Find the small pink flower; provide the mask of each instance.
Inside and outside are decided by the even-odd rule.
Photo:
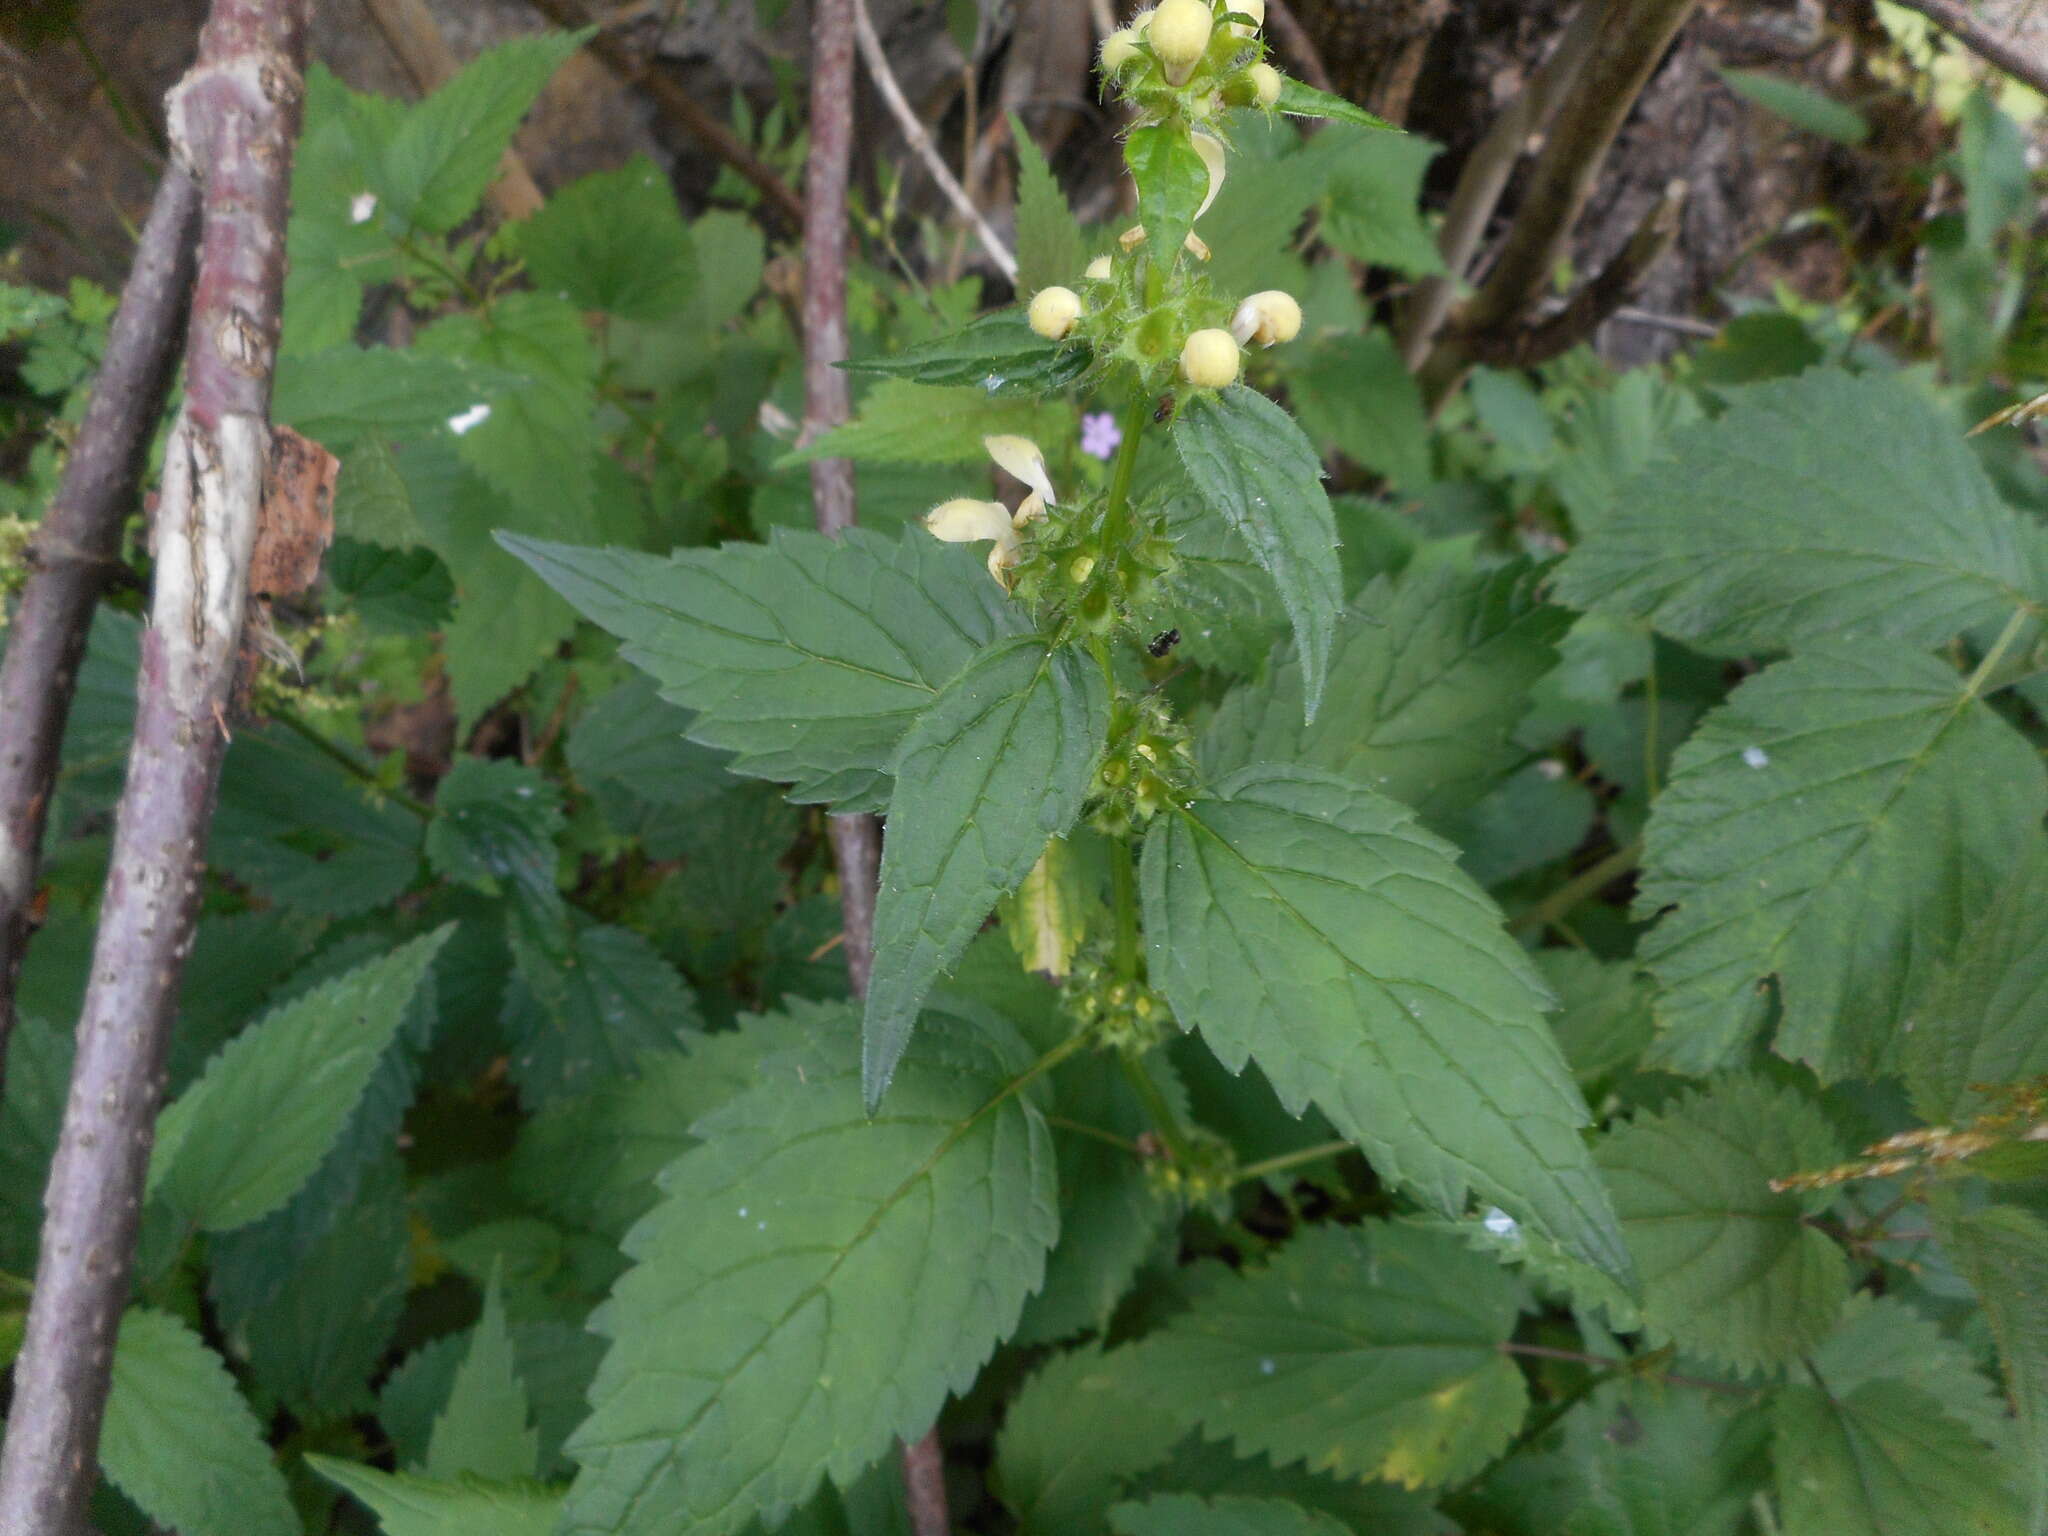
[[[1122,434],[1113,414],[1108,412],[1086,413],[1083,418],[1080,445],[1083,452],[1106,461],[1114,456],[1122,441]]]

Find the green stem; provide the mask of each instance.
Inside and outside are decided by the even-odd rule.
[[[1318,1144],[1242,1166],[1236,1172],[1237,1181],[1246,1182],[1264,1178],[1331,1157],[1352,1149],[1352,1143],[1346,1140],[1336,1140]]]
[[[1102,1128],[1082,1123],[1054,1114],[1048,1114],[1043,1117],[1049,1127],[1105,1143],[1135,1157],[1141,1155],[1139,1146],[1131,1140]],[[0,1284],[4,1284],[4,1276],[0,1276]]]
[[[1123,537],[1125,520],[1142,432],[1149,423],[1152,407],[1149,398],[1140,390],[1126,409],[1118,455],[1113,465],[1103,520],[1103,549],[1105,554],[1115,549]]]
[[[1967,698],[1980,696],[1995,669],[2033,614],[2029,607],[2022,606],[2014,612],[1967,682],[1965,691]]]
[[[1175,1111],[1145,1067],[1141,1058],[1118,1052],[1118,1059],[1127,1082],[1140,1101],[1157,1135],[1174,1161],[1184,1166],[1193,1163],[1192,1144]]]
[[[1643,853],[1643,842],[1638,839],[1612,853],[1570,880],[1546,898],[1513,918],[1508,925],[1510,931],[1547,927],[1556,923],[1581,902],[1615,879],[1635,868]]]
[[[379,793],[423,820],[431,820],[434,814],[432,807],[402,790],[385,785],[372,767],[364,763],[347,750],[323,735],[293,713],[279,710],[270,717],[333,761],[353,777],[375,789]]]

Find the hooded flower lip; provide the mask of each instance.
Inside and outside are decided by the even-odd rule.
[[[944,542],[994,542],[987,563],[991,576],[1008,591],[1011,569],[1016,565],[1021,547],[1017,531],[1045,515],[1046,506],[1057,504],[1039,445],[1023,436],[998,434],[986,437],[983,443],[998,466],[1032,488],[1013,516],[1001,502],[959,497],[939,504],[923,518],[925,528]]]

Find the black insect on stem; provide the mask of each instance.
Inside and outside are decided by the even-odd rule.
[[[1146,647],[1148,654],[1156,659],[1165,657],[1181,640],[1180,631],[1176,628],[1170,628],[1153,637]]]

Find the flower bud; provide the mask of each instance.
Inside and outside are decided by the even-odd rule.
[[[1265,0],[1230,0],[1229,9],[1250,17],[1250,24],[1231,23],[1234,34],[1241,37],[1250,37],[1263,25],[1266,11]]]
[[[1067,335],[1082,312],[1081,300],[1073,291],[1062,286],[1052,286],[1041,290],[1033,297],[1028,310],[1029,323],[1034,332],[1048,339],[1059,340]]]
[[[1138,56],[1138,34],[1132,27],[1126,27],[1113,32],[1103,42],[1100,53],[1101,69],[1106,76],[1114,77],[1129,63]]]
[[[1188,336],[1181,352],[1181,371],[1190,384],[1200,388],[1225,388],[1237,380],[1240,369],[1240,346],[1229,331],[1210,328],[1196,331]]]
[[[1169,84],[1179,85],[1185,82],[1207,49],[1213,28],[1213,15],[1208,0],[1163,0],[1152,15],[1148,37],[1163,67]]]
[[[1148,36],[1155,8],[1149,6],[1140,9],[1132,18],[1125,28],[1137,38],[1143,39]]]
[[[1107,281],[1112,277],[1113,269],[1111,258],[1104,254],[1092,260],[1086,268],[1085,275],[1090,281]]]
[[[1085,584],[1095,569],[1096,561],[1092,555],[1077,555],[1070,563],[1067,574],[1070,581],[1077,586]]]
[[[1268,290],[1248,296],[1235,311],[1230,329],[1232,335],[1242,345],[1254,342],[1266,347],[1293,340],[1299,333],[1302,320],[1301,310],[1296,300],[1281,290]]]
[[[1269,64],[1262,62],[1253,66],[1248,73],[1255,92],[1256,104],[1261,107],[1272,107],[1278,100],[1282,87],[1282,78],[1278,71]]]

